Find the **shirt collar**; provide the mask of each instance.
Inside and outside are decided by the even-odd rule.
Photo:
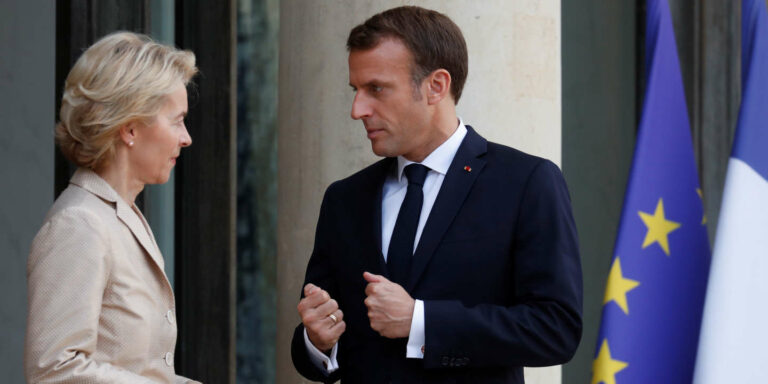
[[[431,170],[439,173],[443,175],[447,174],[450,165],[463,140],[466,135],[467,130],[460,116],[458,126],[454,133],[444,142],[425,158],[420,164],[426,166]],[[397,156],[398,163],[397,174],[398,181],[401,181],[404,169],[408,165],[416,163],[406,159],[402,156]]]

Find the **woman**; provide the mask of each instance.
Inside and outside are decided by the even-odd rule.
[[[33,242],[28,262],[28,284],[29,306],[25,354],[25,369],[28,382],[85,383],[185,383],[192,381],[174,374],[173,359],[177,333],[173,291],[163,271],[163,260],[148,224],[133,201],[146,185],[166,182],[182,148],[192,143],[184,124],[187,107],[186,85],[197,71],[193,53],[154,43],[146,36],[122,32],[104,37],[83,53],[70,72],[65,84],[56,139],[63,154],[80,167],[71,179],[68,187],[55,202]]]

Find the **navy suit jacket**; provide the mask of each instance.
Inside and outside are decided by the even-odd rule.
[[[362,276],[364,271],[389,276],[381,251],[381,197],[384,180],[396,167],[396,158],[386,158],[345,179],[333,183],[325,193],[317,226],[314,249],[307,267],[305,282],[320,286],[338,301],[348,327],[339,342],[338,360],[341,368],[328,377],[311,363],[304,344],[302,324],[297,327],[293,337],[292,354],[294,365],[303,376],[314,381],[353,383],[523,383],[522,366],[546,366],[564,363],[572,357],[581,337],[582,281],[576,231],[566,185],[559,169],[552,162],[485,140],[470,127],[446,175],[414,254],[410,276],[405,288],[412,297],[424,301],[425,321],[425,359],[405,359],[407,339],[386,339],[371,329],[364,302],[366,282]]]

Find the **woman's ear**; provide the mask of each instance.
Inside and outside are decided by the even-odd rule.
[[[438,103],[450,95],[451,81],[450,73],[446,70],[441,68],[434,71],[428,76],[428,87],[427,92],[428,104],[433,105]]]
[[[125,145],[129,147],[133,147],[135,143],[136,136],[138,131],[137,128],[138,127],[136,122],[130,122],[122,125],[119,129],[119,133],[120,139]]]

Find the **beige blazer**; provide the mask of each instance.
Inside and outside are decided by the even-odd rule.
[[[163,270],[164,262],[150,229],[140,211],[123,201],[107,182],[90,170],[81,168],[73,176],[68,187],[56,201],[48,213],[40,230],[33,241],[28,261],[28,314],[25,353],[25,374],[29,383],[185,383],[190,381],[175,374],[173,355],[177,335],[174,294]]]

